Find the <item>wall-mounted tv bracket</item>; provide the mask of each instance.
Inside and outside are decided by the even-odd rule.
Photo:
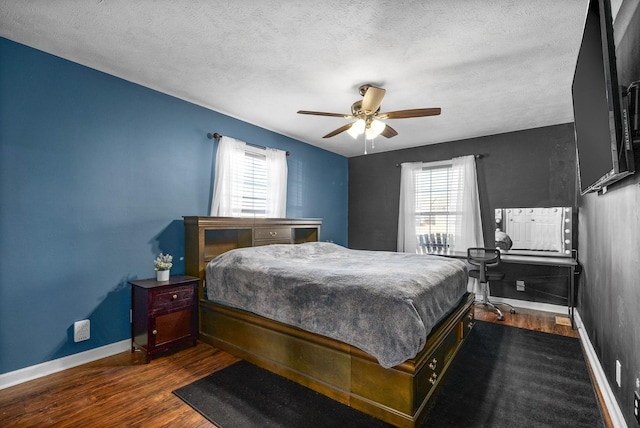
[[[631,139],[634,145],[640,145],[640,80],[631,83],[625,91],[627,96],[629,120],[629,126],[631,134]]]

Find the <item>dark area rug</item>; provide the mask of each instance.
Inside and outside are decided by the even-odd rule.
[[[478,321],[450,368],[437,394],[431,399],[424,427],[599,427],[604,425],[579,340],[571,338]],[[389,425],[243,360],[233,365],[175,391],[175,394],[220,428],[247,427],[380,427]]]
[[[528,330],[485,322],[477,321],[470,336],[451,365],[440,390],[431,401],[424,426],[448,427],[604,427],[604,422],[590,377],[579,339]]]
[[[241,361],[173,392],[219,428],[252,427],[354,427],[370,428],[390,426],[381,421],[324,396],[294,382],[244,361]]]

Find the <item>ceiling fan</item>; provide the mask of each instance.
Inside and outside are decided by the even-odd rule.
[[[421,108],[380,113],[379,110],[386,91],[370,84],[365,84],[359,87],[359,92],[364,98],[353,103],[351,107],[351,114],[342,114],[300,110],[296,113],[302,114],[322,116],[339,117],[346,119],[356,119],[356,120],[338,128],[324,136],[323,138],[329,138],[346,131],[354,138],[358,138],[356,137],[365,132],[365,140],[371,140],[379,135],[382,135],[387,138],[391,138],[399,134],[394,129],[381,121],[387,119],[396,119],[421,117],[438,115],[442,112],[440,108]]]

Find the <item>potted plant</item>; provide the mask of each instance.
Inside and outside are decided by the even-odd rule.
[[[159,253],[161,254],[155,259],[154,263],[155,269],[157,273],[157,281],[168,281],[170,274],[170,270],[172,266],[172,256],[169,254],[164,255],[163,253]]]

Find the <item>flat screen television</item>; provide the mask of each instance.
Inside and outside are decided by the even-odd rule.
[[[572,87],[573,104],[580,187],[581,195],[602,189],[634,172],[633,146],[630,138],[625,95],[627,90],[619,87],[617,71],[612,14],[610,0],[589,0],[582,41],[579,50]]]

